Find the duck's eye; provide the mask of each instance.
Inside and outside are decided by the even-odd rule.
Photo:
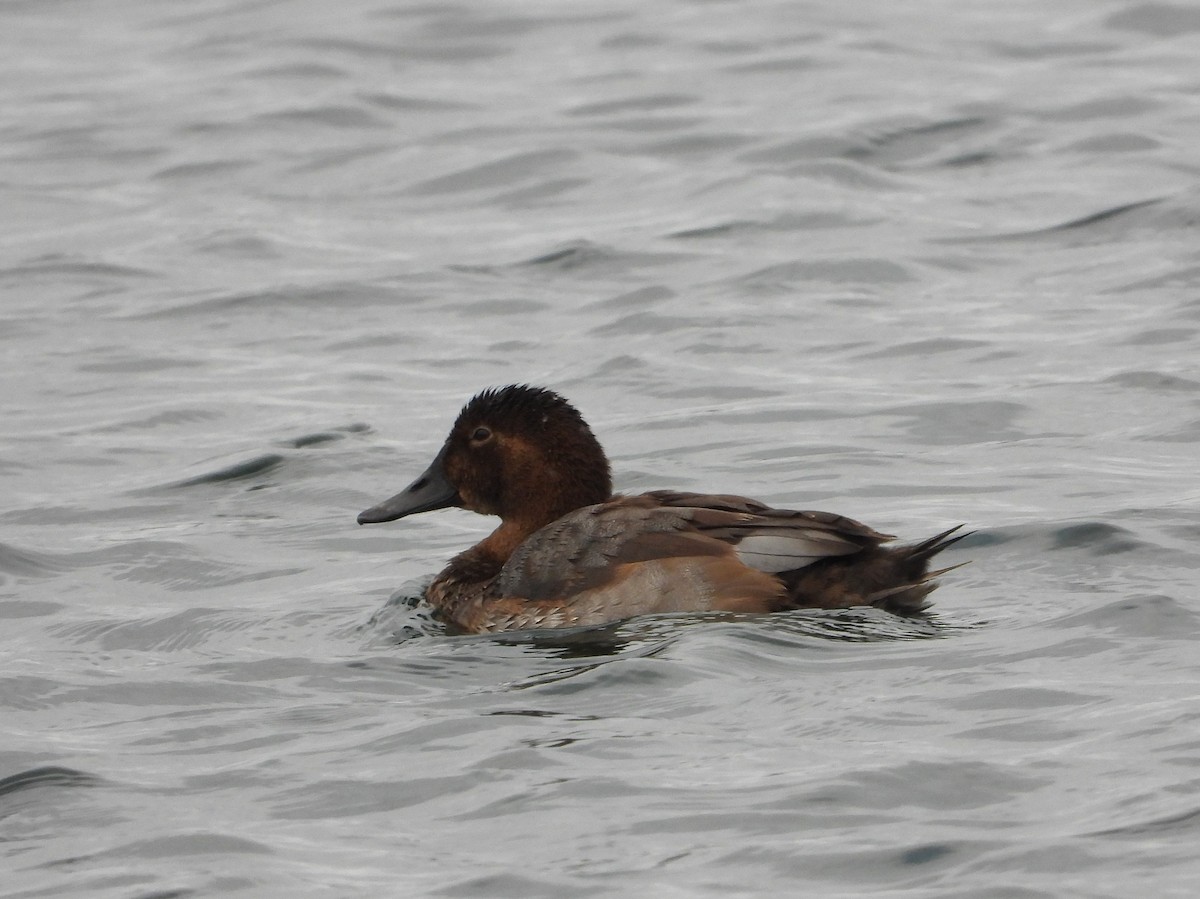
[[[492,433],[487,427],[478,427],[472,434],[470,439],[474,443],[480,444],[485,442],[492,437]]]

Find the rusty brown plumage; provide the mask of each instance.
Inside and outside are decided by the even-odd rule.
[[[598,625],[642,614],[670,612],[772,612],[795,608],[842,608],[874,605],[905,616],[923,611],[937,576],[957,566],[929,572],[929,559],[965,537],[957,526],[916,545],[888,547],[892,537],[833,513],[774,509],[746,497],[661,491],[632,496],[612,496],[608,459],[579,413],[558,395],[540,388],[515,386],[482,392],[463,408],[434,464],[404,492],[358,516],[361,524],[384,521],[452,505],[501,517],[501,525],[480,543],[455,556],[428,588],[426,598],[448,624],[467,632]]]

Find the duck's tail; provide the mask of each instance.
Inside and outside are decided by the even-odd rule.
[[[843,608],[870,604],[898,615],[917,615],[928,607],[927,596],[938,586],[936,578],[966,564],[962,563],[932,571],[928,570],[930,559],[974,532],[958,533],[964,525],[958,525],[915,545],[892,548],[875,546],[854,554],[831,558],[783,575],[792,607]]]
[[[957,525],[918,544],[886,551],[896,576],[901,583],[873,591],[865,597],[867,603],[900,615],[915,615],[927,609],[929,605],[925,598],[938,586],[936,578],[970,563],[965,562],[932,571],[928,570],[929,561],[940,552],[975,532],[957,533],[964,525]]]

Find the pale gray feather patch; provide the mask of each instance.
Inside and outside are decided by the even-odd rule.
[[[734,547],[740,560],[747,566],[766,573],[777,573],[799,569],[825,558],[852,553],[861,550],[860,546],[837,537],[826,531],[796,530],[776,530],[752,533],[741,538]]]

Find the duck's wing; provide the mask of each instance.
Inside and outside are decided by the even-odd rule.
[[[847,517],[825,512],[774,509],[754,500],[739,496],[699,494],[669,491],[657,491],[647,494],[664,508],[687,510],[689,522],[697,532],[730,545],[742,563],[756,570],[773,574],[798,570],[826,558],[849,555],[877,546],[894,538]]]
[[[536,601],[568,601],[576,594],[601,588],[621,577],[620,566],[662,559],[720,555],[728,551],[720,542],[703,536],[690,525],[688,510],[667,508],[646,497],[617,497],[604,503],[581,508],[543,527],[524,541],[508,559],[496,583],[501,596]]]
[[[891,538],[848,518],[829,513],[777,510],[743,497],[659,491],[638,496],[618,497],[605,503],[579,509],[537,531],[521,544],[505,565],[496,583],[501,596],[537,601],[547,600],[570,601],[574,595],[601,590],[631,576],[635,563],[659,563],[639,569],[641,579],[656,570],[675,577],[703,570],[713,592],[725,594],[778,594],[777,579],[762,576],[799,569],[825,558],[853,554]]]

